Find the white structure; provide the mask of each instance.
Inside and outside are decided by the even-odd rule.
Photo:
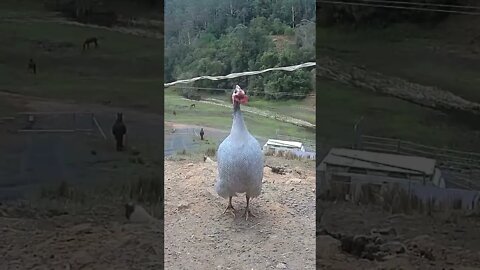
[[[305,150],[304,146],[301,142],[287,141],[281,140],[269,139],[265,144],[263,147],[263,151],[265,152],[269,150],[282,151],[298,151],[305,152]]]
[[[320,164],[318,168],[318,173],[321,187],[328,188],[330,181],[359,182],[378,184],[382,184],[395,182],[402,183],[411,183],[445,188],[445,183],[440,170],[436,168],[436,160],[421,157],[390,154],[348,149],[332,148]]]

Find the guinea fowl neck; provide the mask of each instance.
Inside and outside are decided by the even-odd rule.
[[[234,102],[233,117],[233,121],[231,133],[236,132],[240,132],[247,131],[247,129],[245,125],[242,113],[240,109],[240,105],[238,102]]]

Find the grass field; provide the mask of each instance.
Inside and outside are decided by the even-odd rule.
[[[197,103],[195,109],[190,109],[190,105],[196,102],[183,99],[177,92],[167,90],[165,94],[165,120],[188,124],[192,124],[212,127],[227,130],[231,129],[232,120],[231,115],[233,111],[229,108],[207,104]],[[244,117],[249,129],[252,134],[266,138],[272,138],[278,129],[280,134],[300,138],[311,140],[315,140],[315,132],[290,124],[245,112]],[[250,104],[252,106],[259,104],[264,104],[258,108],[273,107],[284,114],[289,112],[281,110],[281,105],[277,107],[277,103],[261,101],[257,101]],[[293,106],[293,101],[288,105]],[[172,115],[175,110],[176,116]]]
[[[30,95],[88,102],[111,101],[113,105],[128,105],[160,111],[159,103],[162,95],[163,71],[163,49],[162,40],[147,38],[87,27],[66,25],[50,22],[9,22],[1,21],[0,29],[0,89]],[[82,52],[81,45],[85,39],[93,36],[100,37],[99,48]],[[38,74],[35,76],[27,71],[27,63],[31,56],[37,63]],[[0,14],[4,14],[10,10],[1,9]]]
[[[363,132],[370,135],[390,137],[409,140],[429,145],[443,146],[469,150],[480,151],[480,139],[477,132],[473,131],[468,127],[458,122],[450,116],[432,109],[422,107],[391,97],[376,95],[367,91],[347,86],[336,82],[321,80],[317,80],[318,94],[317,109],[319,119],[317,123],[317,141],[326,143],[330,145],[351,145],[354,137],[353,127],[360,117],[364,117],[361,126]]]
[[[442,29],[452,31],[446,24],[431,31],[408,25],[402,25],[384,29],[369,30],[361,29],[356,31],[339,28],[317,28],[317,54],[328,56],[366,67],[371,70],[398,77],[422,84],[437,86],[461,96],[476,101],[480,101],[478,67],[480,67],[480,57],[469,55],[470,51],[464,46],[465,40],[460,38],[458,32],[449,36],[441,34]],[[370,135],[391,137],[409,140],[431,145],[450,147],[467,150],[480,151],[480,142],[479,133],[471,125],[461,124],[458,118],[394,98],[376,94],[371,91],[352,87],[340,83],[317,79],[317,110],[319,119],[317,125],[318,141],[333,145],[351,145],[353,138],[353,125],[362,116],[366,117],[362,124],[362,131]],[[438,46],[438,50],[432,50],[430,46]]]
[[[480,92],[478,88],[480,81],[477,70],[480,66],[480,45],[470,44],[474,34],[463,33],[464,29],[468,28],[465,22],[455,22],[458,28],[451,30],[453,22],[446,22],[437,26],[433,29],[404,24],[389,27],[385,29],[361,29],[356,31],[343,28],[317,28],[317,54],[333,56],[384,74],[403,78],[407,80],[426,85],[439,87],[473,101],[480,102]],[[480,28],[475,31],[480,34]]]
[[[0,89],[21,94],[59,99],[93,103],[110,102],[114,106],[128,106],[155,112],[162,112],[161,98],[163,94],[163,45],[161,40],[141,37],[99,29],[48,22],[14,22],[1,21],[0,26],[0,37],[3,41],[0,45]],[[165,102],[166,120],[189,124],[196,124],[229,130],[231,126],[230,109],[198,103],[195,112],[181,107],[191,105],[178,96],[167,93]],[[313,132],[293,125],[246,113],[245,116],[251,131],[258,136],[271,137],[280,129],[280,134],[313,140],[315,136]],[[252,99],[251,106],[295,117],[315,123],[315,118],[313,106],[304,105],[302,101],[270,102]],[[0,14],[8,14],[12,16],[28,17],[34,13],[36,17],[48,14],[40,6],[26,0],[21,2],[24,8],[16,8],[11,0],[0,4]],[[81,47],[84,40],[92,36],[100,37],[99,48],[82,52]],[[27,63],[31,56],[37,63],[38,74],[34,75],[27,71]],[[178,111],[176,118],[170,113],[174,110]]]

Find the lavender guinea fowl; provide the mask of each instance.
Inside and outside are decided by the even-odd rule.
[[[232,197],[240,193],[245,193],[246,197],[246,207],[244,215],[247,221],[249,216],[255,217],[249,210],[249,203],[251,198],[258,197],[261,193],[264,163],[263,156],[260,145],[256,139],[250,134],[245,124],[240,107],[240,105],[248,103],[248,95],[237,85],[232,94],[233,114],[233,120],[231,132],[219,146],[217,153],[218,173],[215,188],[218,195],[226,199],[229,198],[229,203],[224,213],[230,210],[235,217],[235,210],[232,204]]]

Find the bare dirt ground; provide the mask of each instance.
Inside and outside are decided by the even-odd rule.
[[[162,237],[163,229],[160,223],[142,223],[136,224],[127,222],[123,210],[112,202],[105,202],[87,210],[76,210],[72,207],[62,207],[61,211],[56,208],[46,209],[29,205],[0,205],[0,226],[2,238],[0,245],[1,269],[103,269],[161,269],[163,264],[162,251],[163,244]]]
[[[480,224],[480,216],[438,213],[432,217],[418,214],[411,215],[393,214],[373,206],[358,206],[348,203],[320,202],[319,209],[323,213],[317,237],[317,269],[327,269],[331,270],[350,269],[354,265],[356,269],[394,269],[467,270],[480,269],[480,235],[478,231]],[[375,239],[368,243],[364,239]],[[349,238],[354,235],[355,239]]]
[[[256,199],[252,201],[251,208],[256,217],[246,221],[242,216],[245,206],[245,198],[241,196],[234,198],[233,203],[236,210],[236,218],[229,214],[222,215],[228,201],[216,195],[213,187],[216,177],[216,163],[204,162],[200,157],[196,159],[189,158],[173,161],[167,160],[165,164],[165,269],[315,269],[315,177],[314,162],[287,161],[272,157],[267,157],[266,164],[285,167],[291,171],[283,175],[274,173],[266,166],[262,194]]]

